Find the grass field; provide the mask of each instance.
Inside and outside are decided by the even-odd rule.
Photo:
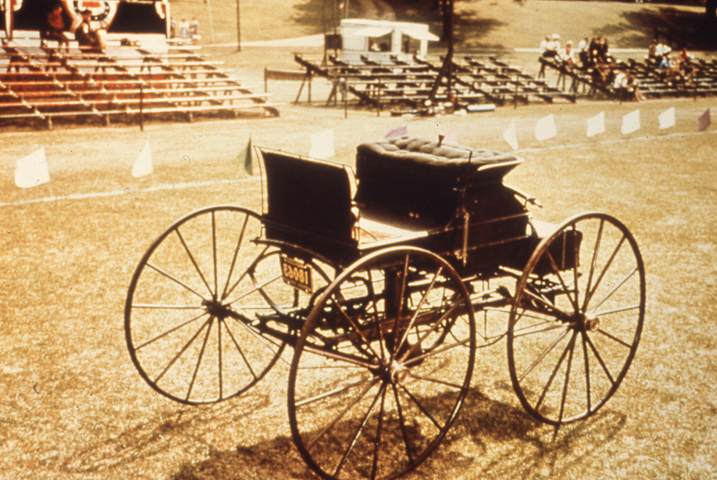
[[[251,135],[254,144],[308,154],[311,133],[333,127],[338,161],[352,165],[356,144],[382,138],[388,130],[406,124],[410,134],[431,138],[453,127],[461,144],[507,151],[502,134],[515,119],[523,163],[506,181],[536,196],[546,207],[532,210],[536,218],[557,222],[582,211],[603,210],[622,220],[636,236],[646,263],[648,302],[643,338],[632,367],[619,391],[603,410],[587,421],[563,428],[554,443],[551,428],[535,423],[522,409],[510,386],[504,342],[479,353],[471,392],[456,424],[436,453],[407,479],[458,478],[717,479],[717,419],[715,345],[717,228],[712,218],[717,211],[714,172],[717,165],[715,129],[697,132],[695,120],[706,108],[715,108],[715,99],[689,99],[627,104],[603,102],[501,108],[492,113],[407,119],[353,110],[345,120],[343,110],[286,104],[280,118],[199,121],[195,123],[150,123],[143,134],[136,126],[61,128],[48,132],[20,129],[0,133],[3,149],[0,159],[0,335],[0,479],[313,479],[291,442],[286,409],[287,367],[281,362],[248,394],[215,406],[192,408],[172,403],[152,391],[137,374],[127,354],[123,329],[124,301],[130,278],[146,247],[175,219],[202,206],[231,203],[260,210],[261,188],[259,177],[249,177],[235,159]],[[30,189],[18,189],[13,182],[14,161],[44,145],[52,181]],[[290,50],[249,50],[240,54],[225,52],[251,79],[266,66],[291,60]],[[315,33],[313,26],[290,20],[289,12],[270,32],[254,33],[256,39]],[[148,138],[152,147],[154,174],[141,178],[132,178],[131,167]],[[511,4],[506,9],[541,7],[552,3],[577,8],[634,9],[636,5],[574,2],[529,2],[523,7]],[[540,143],[533,134],[534,124],[547,114],[554,114],[558,136]],[[640,108],[642,128],[629,136],[620,134],[622,116]],[[606,133],[594,138],[585,137],[586,119],[605,111]],[[677,126],[660,131],[656,116],[674,105]],[[277,97],[293,100],[298,84],[275,86]],[[495,29],[483,45],[507,44]],[[575,34],[588,28],[573,25]]]

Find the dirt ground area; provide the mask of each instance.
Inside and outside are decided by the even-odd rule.
[[[502,134],[515,119],[523,164],[510,174],[506,182],[536,196],[545,207],[532,209],[536,218],[557,222],[582,211],[603,210],[622,220],[636,236],[646,263],[648,302],[642,341],[624,384],[604,409],[586,421],[563,428],[554,442],[552,429],[533,421],[522,409],[510,386],[504,342],[479,352],[472,387],[459,418],[443,444],[409,479],[540,478],[667,478],[700,479],[717,478],[717,404],[715,400],[715,299],[717,228],[712,218],[717,210],[714,174],[717,159],[714,127],[697,133],[696,117],[715,104],[713,99],[651,101],[640,104],[594,102],[503,108],[491,113],[409,119],[352,110],[346,119],[341,109],[286,104],[279,118],[199,121],[195,123],[150,123],[143,134],[135,125],[0,132],[3,151],[0,160],[0,319],[0,457],[0,479],[314,479],[291,442],[286,407],[288,367],[281,361],[256,387],[240,397],[214,406],[186,407],[159,396],[144,383],[129,360],[123,330],[123,308],[130,278],[145,249],[172,221],[195,209],[212,204],[237,204],[259,210],[262,191],[259,176],[249,177],[235,159],[247,142],[308,155],[311,133],[333,128],[337,161],[352,165],[357,144],[382,138],[388,130],[405,125],[411,135],[433,138],[453,128],[460,144],[508,151]],[[13,182],[14,161],[44,146],[52,181],[30,189],[18,189]],[[132,178],[131,167],[149,138],[155,173],[143,178]],[[553,113],[559,134],[541,143],[532,134],[537,120]],[[643,128],[629,136],[620,134],[622,116],[639,108]],[[606,133],[592,138],[585,137],[586,119],[605,111]],[[657,116],[674,105],[677,126],[660,131]],[[294,98],[297,84],[283,84],[283,97]]]

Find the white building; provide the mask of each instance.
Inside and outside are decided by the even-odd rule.
[[[431,33],[426,24],[422,24],[361,19],[343,19],[341,23],[340,32],[343,47],[340,55],[340,59],[347,62],[359,62],[362,55],[370,60],[380,62],[388,62],[392,56],[400,60],[410,62],[414,54],[422,58],[427,56],[428,41],[438,41],[439,37]]]

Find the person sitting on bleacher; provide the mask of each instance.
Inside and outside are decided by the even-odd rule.
[[[648,48],[648,53],[647,58],[648,62],[658,63],[661,59],[661,55],[658,54],[658,42],[656,38],[653,38],[649,47]]]
[[[189,32],[193,43],[197,43],[201,38],[201,36],[199,33],[199,23],[196,18],[197,17],[193,17],[192,20],[189,25]]]
[[[616,70],[613,85],[614,90],[620,94],[623,99],[631,99],[639,102],[645,99],[644,98],[639,90],[638,81],[636,76],[622,71]]]
[[[682,75],[685,80],[691,80],[691,78],[695,72],[696,68],[693,62],[694,58],[684,47],[678,55],[678,67]]]
[[[558,55],[560,46],[559,38],[560,38],[558,34],[554,34],[551,39],[550,37],[546,36],[544,41],[541,44],[541,56],[545,58],[554,58]]]
[[[578,54],[580,62],[583,67],[587,67],[589,63],[589,42],[587,37],[583,37],[585,38],[579,42],[578,49]]]
[[[190,25],[188,21],[184,18],[183,18],[179,24],[179,30],[180,38],[187,40],[191,38],[190,27]]]
[[[102,53],[106,47],[106,44],[103,36],[100,30],[94,29],[91,25],[91,20],[92,12],[89,10],[85,10],[81,12],[82,18],[82,22],[75,32],[75,37],[79,45],[83,52],[94,53]]]
[[[606,37],[600,37],[598,41],[597,56],[597,63],[610,63],[611,57],[609,52],[608,41]]]
[[[575,65],[575,61],[574,52],[572,49],[573,41],[568,41],[564,49],[560,53],[558,57],[561,62],[569,69],[572,69]]]
[[[66,27],[63,16],[63,8],[62,4],[56,4],[47,16],[46,21],[46,28],[41,31],[41,46],[44,47],[47,40],[56,40],[60,49],[64,44],[69,50],[69,40],[64,32]]]

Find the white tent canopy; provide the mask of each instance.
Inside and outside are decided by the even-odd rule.
[[[411,61],[414,55],[425,58],[429,41],[438,41],[439,37],[430,32],[427,24],[361,19],[343,19],[341,23],[340,32],[342,39],[341,59],[348,62],[359,61],[363,56],[373,61],[388,62],[392,58],[397,58],[404,61]],[[381,44],[380,51],[375,51],[375,45],[371,39],[388,36],[390,34],[390,42]]]

